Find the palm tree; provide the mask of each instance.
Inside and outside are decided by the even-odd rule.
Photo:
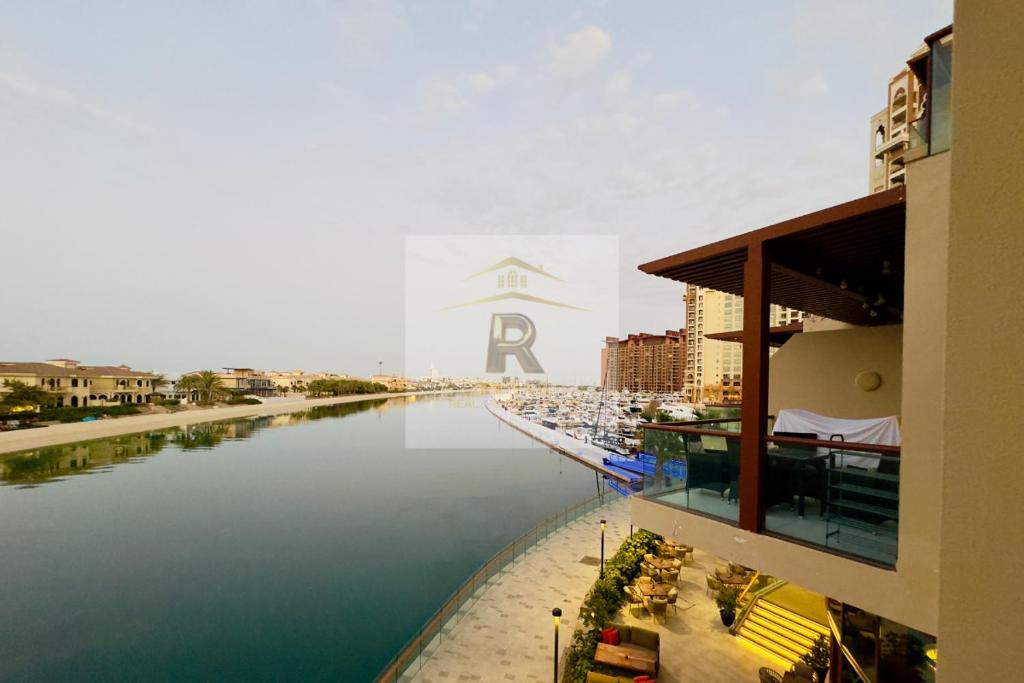
[[[222,379],[218,374],[211,370],[202,370],[183,376],[178,383],[178,389],[186,391],[194,391],[198,393],[201,401],[210,402],[227,392]]]
[[[11,408],[24,405],[41,406],[47,407],[56,403],[57,395],[41,387],[32,386],[17,380],[4,380],[3,386],[6,391],[0,398],[0,403]]]

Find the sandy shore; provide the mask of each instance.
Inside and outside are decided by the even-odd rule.
[[[271,415],[301,411],[313,407],[384,398],[392,398],[413,395],[453,393],[449,392],[408,392],[396,393],[367,394],[317,399],[281,399],[259,405],[249,405],[186,410],[173,413],[139,415],[88,422],[67,423],[41,428],[0,432],[0,454],[23,450],[72,442],[104,438],[118,435],[206,422],[253,416]]]

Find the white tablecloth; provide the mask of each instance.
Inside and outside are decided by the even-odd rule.
[[[819,439],[829,440],[838,435],[848,442],[898,446],[902,442],[898,421],[895,416],[864,419],[847,419],[830,417],[799,409],[784,409],[779,412],[772,433],[790,432],[815,433]],[[876,456],[840,455],[839,466],[849,465],[874,470],[878,469],[879,460]],[[818,449],[826,453],[828,449]]]

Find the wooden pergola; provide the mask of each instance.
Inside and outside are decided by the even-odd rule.
[[[897,322],[902,318],[905,238],[905,188],[898,187],[640,265],[643,272],[744,297],[742,344],[744,393],[741,411],[740,488],[739,527],[758,533],[764,529],[764,512],[761,503],[762,464],[767,428],[769,346],[772,340],[769,328],[769,308],[771,303],[854,325],[879,325]]]

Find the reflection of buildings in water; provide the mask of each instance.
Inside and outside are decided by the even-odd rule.
[[[157,453],[169,442],[185,451],[212,449],[225,440],[245,440],[261,429],[294,425],[310,420],[341,417],[373,409],[387,410],[389,399],[374,399],[349,403],[320,406],[301,412],[272,416],[261,416],[230,421],[194,424],[166,430],[115,437],[108,439],[47,447],[0,456],[0,483],[27,485],[36,485],[68,475],[75,474]]]
[[[91,442],[53,446],[0,456],[0,481],[9,484],[37,485],[63,476],[85,472],[104,466],[126,461],[136,457],[148,456],[161,451],[166,442],[166,433],[153,432],[144,434],[129,435]]]

